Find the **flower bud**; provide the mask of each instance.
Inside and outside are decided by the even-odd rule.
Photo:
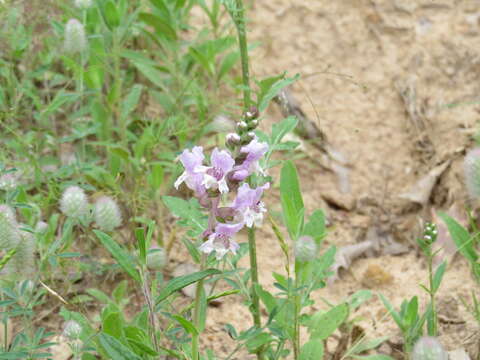
[[[245,117],[247,120],[251,120],[256,119],[258,118],[259,114],[258,108],[254,106],[250,107],[249,110],[245,113]]]
[[[35,232],[42,234],[43,234],[47,231],[48,227],[48,224],[46,222],[42,221],[38,221],[35,227]]]
[[[248,129],[250,130],[254,130],[259,124],[258,120],[254,119],[255,120],[250,121],[248,125],[249,125]]]
[[[79,338],[82,331],[82,327],[81,326],[77,321],[73,320],[69,320],[64,324],[63,335],[69,340],[74,341],[72,340],[76,340]]]
[[[63,214],[70,217],[75,218],[80,218],[86,216],[88,213],[88,209],[89,207],[87,195],[85,194],[84,190],[77,186],[69,186],[64,192],[60,201],[60,208]]]
[[[85,51],[88,45],[84,25],[76,19],[70,19],[67,23],[65,27],[64,50],[67,53],[79,53]]]
[[[147,267],[152,270],[160,270],[164,268],[167,263],[167,257],[166,252],[163,248],[159,247],[153,247],[148,251],[147,258]]]
[[[314,260],[316,257],[318,248],[315,242],[312,237],[308,236],[301,236],[295,243],[294,248],[294,252],[296,260],[300,262],[308,262]]]
[[[248,176],[249,174],[247,170],[243,169],[235,171],[231,176],[231,180],[239,182],[245,180]]]
[[[116,202],[112,198],[105,196],[103,196],[96,201],[94,208],[94,213],[95,221],[100,229],[104,231],[111,231],[117,227],[121,225],[122,221],[121,213],[119,208]]]
[[[234,147],[240,144],[240,140],[241,140],[240,136],[236,133],[230,133],[226,135],[226,145],[232,147]]]
[[[480,146],[469,151],[465,157],[464,162],[464,173],[467,190],[469,196],[472,200],[480,198]]]
[[[243,131],[248,129],[248,125],[245,121],[241,121],[236,123],[238,124],[236,125],[238,130]]]
[[[80,9],[84,10],[90,8],[93,4],[93,0],[75,0],[75,6]]]
[[[412,360],[448,360],[448,354],[444,349],[442,345],[437,338],[433,337],[426,336],[419,339],[416,343],[413,349],[412,356]]]

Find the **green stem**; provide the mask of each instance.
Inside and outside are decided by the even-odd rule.
[[[199,331],[200,325],[200,315],[202,296],[201,296],[204,284],[204,280],[202,279],[196,283],[195,299],[193,316],[193,320],[195,328]],[[192,336],[192,360],[199,360],[199,334],[194,333]],[[205,264],[205,255],[202,255],[201,266],[200,271],[204,270]]]
[[[300,351],[299,347],[300,341],[299,312],[300,314],[300,297],[297,292],[299,285],[299,279],[298,266],[296,261],[295,264],[295,271],[294,292],[293,296],[294,306],[294,329],[293,342],[294,358],[295,360],[299,359]]]
[[[243,4],[243,0],[235,0],[236,6],[235,12],[233,15],[235,24],[237,29],[241,59],[243,87],[244,107],[245,112],[250,108],[251,102],[250,76],[249,73],[249,61],[247,43],[246,29],[245,20],[245,9]]]
[[[251,278],[252,282],[251,293],[252,308],[251,310],[255,327],[261,329],[260,307],[258,293],[257,295],[256,288],[259,284],[258,275],[258,269],[257,262],[256,249],[255,228],[251,226],[248,230],[249,251]],[[260,348],[257,352],[257,359],[263,359],[263,348]]]
[[[431,252],[432,251],[430,251],[427,258],[428,263],[429,281],[429,290],[431,302],[431,308],[432,312],[433,324],[432,334],[429,335],[431,336],[437,336],[437,316],[435,306],[435,294],[433,290],[433,256]]]

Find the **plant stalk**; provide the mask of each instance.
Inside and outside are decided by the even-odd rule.
[[[437,316],[435,306],[435,294],[433,290],[433,255],[430,249],[429,248],[429,253],[427,259],[428,264],[429,280],[429,291],[431,303],[431,306],[433,322],[432,334],[428,334],[431,336],[437,336]]]
[[[204,284],[204,280],[202,279],[196,283],[195,299],[193,316],[193,320],[195,328],[199,331],[200,319],[200,314],[201,300],[202,302],[201,295]],[[195,333],[192,336],[192,360],[199,360],[199,334]],[[201,267],[200,271],[204,270],[206,258],[205,255],[202,255],[201,263]]]
[[[246,111],[250,108],[251,102],[250,76],[249,71],[249,61],[248,52],[246,31],[245,16],[245,9],[243,4],[243,0],[235,0],[236,6],[235,13],[233,14],[236,27],[238,35],[239,47],[241,59],[242,70],[244,110]]]

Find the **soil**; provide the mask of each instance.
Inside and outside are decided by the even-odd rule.
[[[316,159],[325,158],[324,152],[304,141],[303,159],[297,161],[307,213],[321,207],[327,214],[330,225],[325,247],[333,244],[340,247],[361,242],[371,233],[407,247],[407,251],[399,255],[376,253],[354,260],[334,283],[316,293],[314,310],[329,308],[324,302],[340,303],[357,290],[367,288],[386,297],[398,308],[403,300],[418,295],[423,308],[428,300],[419,285],[427,282],[426,263],[414,244],[425,221],[439,220],[434,214],[445,210],[458,219],[462,217],[468,204],[463,178],[462,163],[465,151],[473,146],[479,109],[480,45],[480,1],[380,0],[376,1],[358,0],[327,1],[323,0],[272,0],[255,2],[249,13],[249,39],[263,44],[252,52],[252,72],[258,79],[287,71],[288,75],[301,74],[301,79],[290,89],[306,114],[326,135],[330,148],[347,159],[348,177],[338,176],[334,167],[320,166]],[[440,314],[440,339],[448,350],[465,348],[474,359],[478,356],[478,325],[462,304],[461,298],[469,300],[472,291],[479,292],[465,259],[450,254],[448,269],[438,294]],[[230,296],[220,307],[210,309],[205,346],[225,351],[235,346],[223,329],[223,324],[230,322],[240,329],[248,329],[252,320],[240,300]],[[387,335],[390,339],[379,351],[400,358],[400,332],[376,295],[354,313],[362,319],[357,323],[368,339]],[[259,234],[258,249],[261,284],[273,291],[272,271],[283,273],[284,262],[281,250],[271,231],[266,224]],[[437,177],[431,192],[420,182],[419,191],[426,191],[426,202],[420,204],[407,200],[400,195],[412,192],[412,187],[436,166],[446,162],[449,166]],[[262,126],[266,129],[283,118],[279,110],[272,104]],[[279,210],[278,191],[274,189],[266,200],[272,210]],[[241,354],[235,358],[247,359],[249,355]]]

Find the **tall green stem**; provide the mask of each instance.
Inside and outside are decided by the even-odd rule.
[[[245,16],[245,10],[243,0],[235,0],[235,8],[232,12],[232,16],[234,20],[237,29],[242,68],[243,90],[243,103],[244,111],[248,111],[251,105],[250,73],[249,72],[249,62],[246,31]],[[256,248],[255,228],[253,227],[248,229],[249,255],[250,260],[251,282],[251,302],[252,300],[251,310],[255,327],[259,329],[261,328],[261,322],[259,298],[256,289],[259,284]],[[264,359],[262,346],[256,353],[259,360]]]
[[[429,281],[429,292],[431,301],[432,321],[433,321],[432,328],[432,332],[429,336],[437,336],[437,316],[435,306],[435,296],[433,278],[433,255],[429,249],[429,253],[427,259],[428,263]]]
[[[293,296],[294,306],[294,322],[293,327],[294,325],[293,341],[294,359],[297,360],[300,354],[300,328],[299,324],[300,304],[300,295],[298,294],[299,282],[299,266],[295,260],[295,271],[294,292]]]
[[[251,98],[249,67],[249,63],[247,43],[246,29],[245,20],[245,9],[243,4],[243,0],[235,0],[236,6],[235,12],[233,13],[235,25],[236,25],[238,36],[240,53],[241,57],[242,71],[243,86],[244,108],[246,112],[251,104]]]
[[[200,313],[201,309],[202,293],[204,285],[204,280],[202,279],[196,283],[195,299],[193,317],[194,326],[198,331],[200,328]],[[195,332],[192,336],[192,360],[199,360],[199,334]],[[205,255],[202,255],[201,266],[200,271],[204,270],[205,264]]]

